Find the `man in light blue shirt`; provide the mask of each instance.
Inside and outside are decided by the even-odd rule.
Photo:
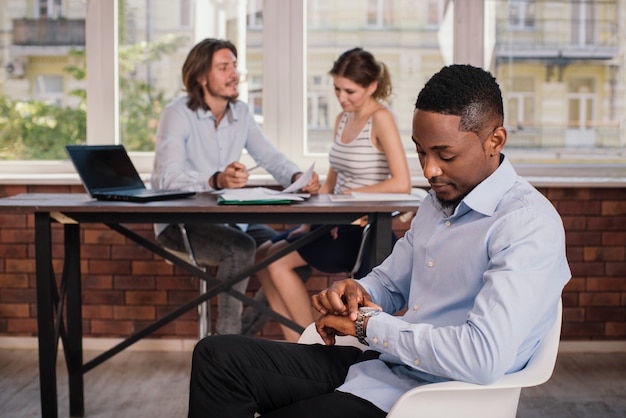
[[[341,280],[313,297],[313,304],[321,314],[315,326],[327,345],[308,346],[242,338],[208,338],[197,343],[192,369],[189,417],[197,417],[209,411],[217,416],[250,417],[255,410],[263,417],[384,417],[404,391],[427,383],[451,380],[487,384],[523,368],[555,320],[562,289],[570,278],[562,221],[551,203],[518,174],[501,151],[506,142],[501,92],[494,78],[487,71],[467,65],[444,67],[427,82],[417,98],[412,135],[423,171],[431,188],[405,236],[397,242],[390,256],[361,281]],[[351,347],[334,346],[335,335],[353,335],[371,348],[363,353]],[[225,402],[218,399],[224,388],[228,388]]]
[[[230,41],[216,39],[205,39],[193,47],[186,59],[182,71],[183,82],[187,94],[174,100],[162,111],[157,132],[154,164],[151,181],[153,188],[177,189],[200,192],[245,187],[249,177],[247,169],[239,160],[244,149],[283,186],[287,186],[302,174],[297,165],[275,147],[263,134],[247,104],[237,100],[239,77],[236,48]],[[193,224],[186,227],[196,258],[201,262],[218,266],[217,279],[224,280],[251,266],[254,261],[256,245],[269,239],[276,233],[266,226],[257,224],[244,225]],[[221,292],[218,296],[217,332],[221,334],[237,334],[241,332],[242,302]],[[155,229],[158,240],[167,247],[179,251],[186,251],[177,225],[156,224]],[[313,179],[302,191],[317,193],[320,184],[315,173]],[[248,280],[243,280],[232,286],[238,292],[245,292]]]

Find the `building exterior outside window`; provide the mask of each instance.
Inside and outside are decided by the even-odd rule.
[[[257,0],[218,2],[207,0],[117,0],[118,23],[120,135],[110,141],[123,141],[131,151],[150,152],[160,109],[181,92],[180,67],[190,47],[207,36],[230,38],[239,48],[242,99],[250,103],[259,121],[277,144],[288,151],[296,161],[312,158],[322,162],[330,145],[335,115],[339,112],[328,70],[340,53],[357,45],[369,50],[389,67],[395,91],[390,106],[397,117],[407,151],[412,154],[410,131],[415,96],[429,76],[447,63],[441,40],[450,29],[442,23],[456,2],[449,0],[410,2],[394,0],[309,0],[302,3],[278,0],[271,2]],[[503,90],[507,127],[510,133],[507,147],[513,158],[554,161],[555,149],[578,160],[598,158],[625,161],[626,123],[626,29],[626,0],[484,0],[485,33],[494,33],[488,68],[498,79]],[[40,101],[45,104],[101,113],[106,109],[86,109],[80,93],[89,95],[84,53],[86,45],[86,17],[93,0],[10,0],[0,3],[0,92],[3,106],[16,106],[15,101]],[[294,99],[303,128],[302,135],[284,137],[276,125],[292,123],[292,118],[266,118],[264,106],[297,93],[304,99]],[[304,40],[299,50],[305,67],[298,71],[297,46],[288,51],[282,48],[285,38],[268,42],[268,35],[298,18],[302,20],[301,28],[293,24],[286,30]],[[1,160],[20,159],[25,156],[11,153],[7,124],[0,121]],[[303,93],[268,80],[270,74],[284,80],[301,72]],[[59,143],[75,141],[91,142],[87,132],[84,138],[56,138]],[[40,158],[65,159],[64,155],[48,155]],[[299,147],[284,146],[298,140]]]

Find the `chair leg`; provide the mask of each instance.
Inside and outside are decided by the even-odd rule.
[[[199,339],[201,339],[212,334],[211,313],[210,299],[198,305],[199,323]],[[199,279],[199,294],[201,295],[207,292],[208,288],[207,284],[205,280]]]
[[[198,305],[199,319],[199,338],[201,339],[211,334],[211,312],[210,301],[208,300]],[[187,251],[190,263],[206,272],[207,270],[206,266],[200,266],[196,259],[194,251],[185,226],[184,224],[179,224],[179,229],[183,243]],[[199,279],[199,292],[201,295],[207,292],[208,288],[206,281]]]

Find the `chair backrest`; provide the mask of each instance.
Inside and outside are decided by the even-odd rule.
[[[362,236],[357,256],[355,263],[348,277],[351,278],[355,278],[355,276],[360,270],[365,257],[365,253],[370,233],[371,228],[371,224],[366,224],[363,230]]]
[[[442,418],[515,418],[517,410],[521,388],[540,385],[546,382],[552,375],[556,361],[561,329],[562,305],[559,301],[557,316],[552,327],[524,369],[518,372],[506,375],[496,383],[489,385],[480,385],[456,381],[428,384],[409,390],[398,399],[387,416],[389,418],[408,418],[417,417]],[[299,341],[306,344],[323,343],[313,323],[306,328]],[[354,346],[364,348],[353,336],[337,337],[337,344]]]
[[[562,306],[560,301],[557,316],[553,325],[524,369],[514,373],[506,375],[498,381],[489,385],[479,385],[470,383],[454,381],[424,385],[408,391],[399,398],[387,416],[389,418],[409,418],[419,416],[425,416],[435,418],[455,418],[461,416],[465,418],[515,418],[517,411],[521,389],[525,387],[537,386],[546,382],[552,375],[556,361],[560,337],[562,314]]]

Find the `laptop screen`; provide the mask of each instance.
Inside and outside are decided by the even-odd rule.
[[[144,189],[145,186],[123,146],[124,145],[97,145],[93,146],[81,145],[67,145],[66,149],[85,187],[90,194],[97,192],[104,192],[116,190]]]

